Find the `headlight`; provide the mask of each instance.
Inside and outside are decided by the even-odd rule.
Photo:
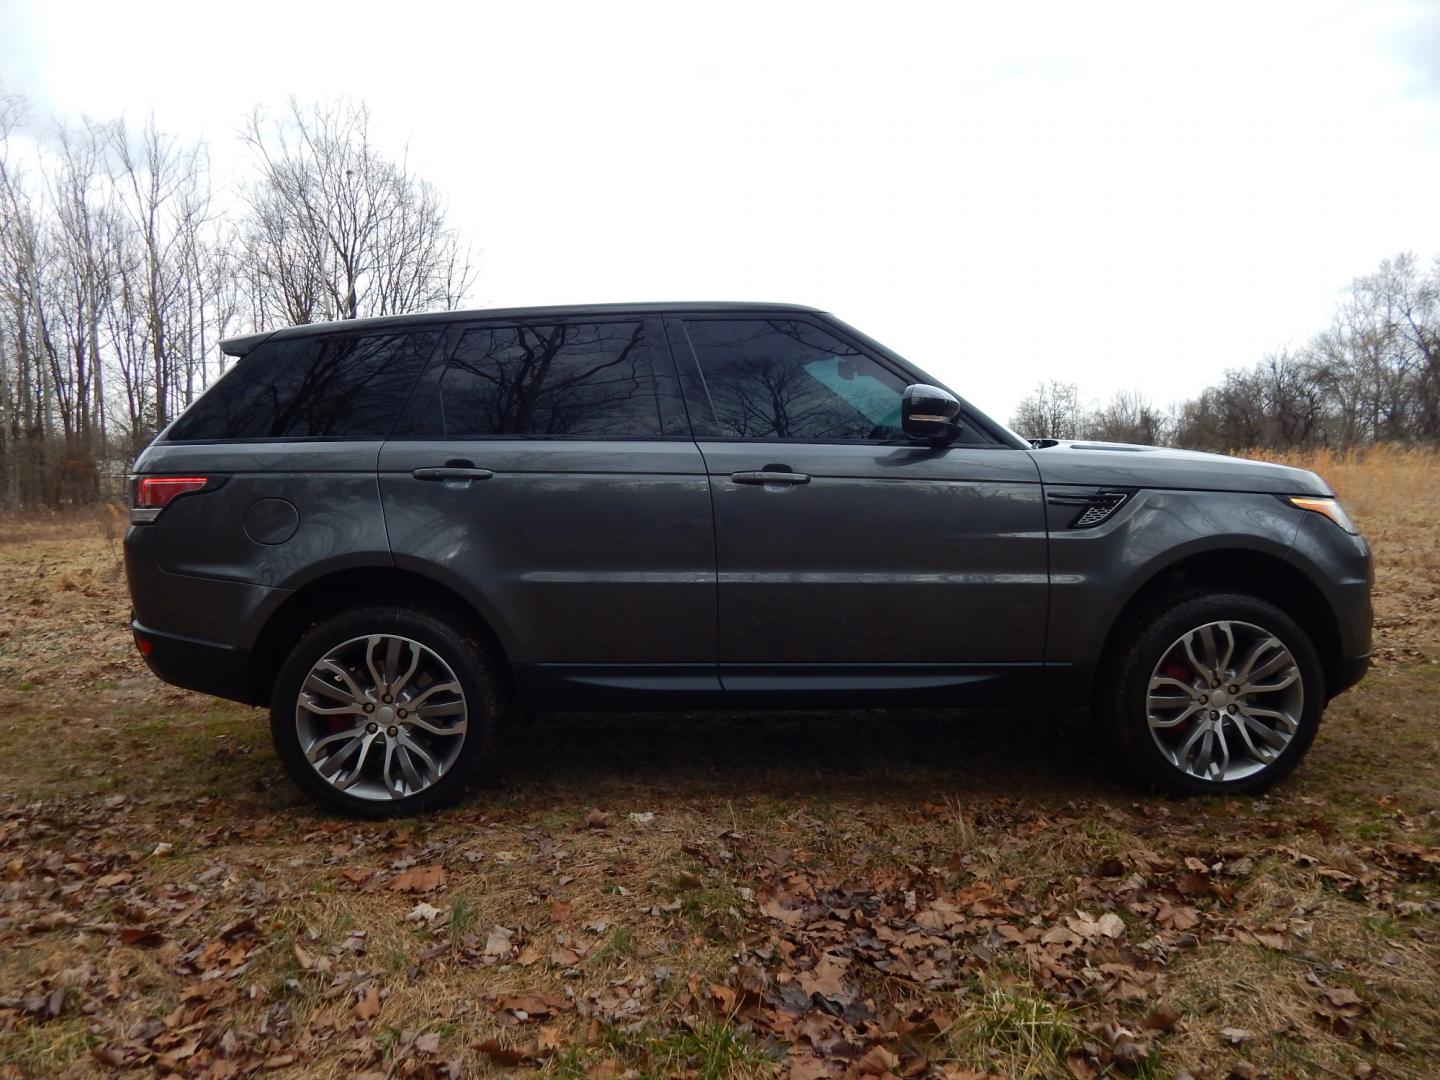
[[[1358,531],[1347,513],[1337,499],[1330,497],[1291,496],[1286,500],[1292,505],[1301,509],[1318,513],[1328,518],[1346,532],[1358,535]]]

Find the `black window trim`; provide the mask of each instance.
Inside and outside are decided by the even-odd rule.
[[[881,353],[868,342],[860,339],[845,326],[805,312],[779,314],[757,310],[716,313],[678,311],[664,315],[665,329],[696,439],[715,442],[868,446],[920,445],[904,439],[875,440],[740,436],[721,434],[708,386],[685,328],[686,321],[773,321],[777,319],[805,323],[836,338],[902,381],[907,386],[920,381],[920,373],[900,363],[897,358]],[[962,409],[965,427],[989,437],[985,442],[956,442],[948,444],[947,448],[966,449],[1015,449],[995,438],[987,426],[977,421],[970,409]]]

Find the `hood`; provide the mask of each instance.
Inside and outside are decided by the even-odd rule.
[[[1045,483],[1269,493],[1281,495],[1333,495],[1332,490],[1318,475],[1310,471],[1277,464],[1206,453],[1131,444],[1046,440],[1031,454]]]

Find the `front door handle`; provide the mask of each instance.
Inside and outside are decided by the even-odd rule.
[[[493,471],[468,465],[458,465],[448,464],[442,467],[427,467],[414,469],[411,474],[414,479],[429,481],[479,480],[488,479],[494,475]]]
[[[758,471],[749,471],[732,473],[730,478],[735,484],[754,485],[768,485],[772,484],[787,485],[796,485],[808,483],[810,479],[809,475],[797,472],[766,469]]]

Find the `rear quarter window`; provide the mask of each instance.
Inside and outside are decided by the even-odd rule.
[[[262,343],[220,380],[178,419],[165,438],[171,441],[208,441],[309,438],[384,439],[437,341],[438,330],[369,335],[336,334],[310,338],[289,338]]]

